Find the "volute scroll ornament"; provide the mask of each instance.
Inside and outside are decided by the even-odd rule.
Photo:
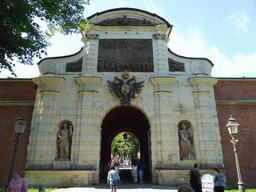
[[[115,98],[120,100],[121,101],[121,105],[124,105],[125,107],[128,105],[130,105],[130,100],[137,98],[140,95],[137,95],[141,92],[143,85],[144,81],[140,82],[137,82],[136,80],[136,76],[134,76],[125,82],[125,81],[115,76],[114,79],[115,79],[114,82],[106,81],[109,83],[108,87],[109,87],[112,93],[115,97]],[[122,78],[124,79],[128,79],[130,75],[130,74],[125,71],[126,72],[122,74]]]

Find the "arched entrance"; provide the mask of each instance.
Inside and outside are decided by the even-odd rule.
[[[144,176],[145,180],[151,180],[151,159],[150,150],[151,152],[150,145],[150,132],[149,128],[150,128],[148,120],[142,112],[136,108],[131,106],[123,107],[125,106],[120,106],[114,108],[107,114],[103,120],[102,124],[101,141],[101,148],[100,171],[100,179],[104,178],[105,174],[105,166],[107,162],[111,160],[111,143],[115,136],[122,132],[129,132],[133,134],[138,138],[140,145],[140,157],[144,160],[145,164]]]

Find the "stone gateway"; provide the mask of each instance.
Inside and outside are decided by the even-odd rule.
[[[26,177],[30,186],[81,186],[99,183],[105,164],[110,160],[111,142],[116,135],[125,131],[134,134],[140,142],[141,155],[145,163],[145,175],[153,184],[181,184],[188,181],[188,172],[195,162],[201,165],[200,170],[202,174],[211,173],[213,165],[224,169],[220,134],[213,88],[218,80],[210,76],[213,65],[210,60],[202,58],[186,58],[173,53],[167,46],[172,29],[172,25],[158,15],[137,9],[121,8],[94,14],[88,18],[90,29],[82,34],[84,46],[78,53],[70,56],[43,59],[38,63],[41,75],[32,80],[38,85],[31,124],[26,169]]]

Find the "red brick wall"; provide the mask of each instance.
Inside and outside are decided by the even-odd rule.
[[[221,137],[221,141],[223,152],[224,163],[226,170],[227,181],[229,186],[237,187],[237,174],[234,154],[233,145],[234,144],[230,143],[231,138],[227,130],[226,125],[231,114],[240,125],[238,134],[237,139],[239,140],[237,144],[238,152],[239,159],[243,182],[245,183],[245,187],[256,187],[256,176],[255,172],[256,168],[256,105],[247,105],[243,103],[238,103],[234,105],[223,105],[219,102],[217,102],[217,113],[219,121],[220,131]],[[256,100],[256,81],[252,79],[243,80],[239,81],[230,79],[220,80],[214,87],[216,100]]]
[[[37,85],[30,80],[18,80],[20,81],[12,80],[5,80],[1,79],[0,82],[0,119],[1,123],[0,130],[1,135],[0,144],[0,189],[6,188],[5,187],[9,173],[15,145],[14,141],[16,137],[14,133],[14,128],[13,124],[17,121],[18,118],[22,116],[25,118],[27,125],[26,129],[24,133],[20,138],[21,140],[19,144],[16,158],[15,169],[14,171],[19,170],[25,170],[27,152],[27,148],[29,140],[30,128],[33,109],[34,107],[32,102],[32,104],[10,103],[5,103],[1,102],[2,101],[34,101],[36,93]]]

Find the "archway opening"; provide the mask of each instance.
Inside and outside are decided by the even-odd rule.
[[[138,109],[134,107],[130,106],[125,107],[123,106],[113,108],[108,114],[107,114],[103,120],[102,124],[101,141],[101,148],[100,171],[100,178],[105,180],[107,175],[106,168],[107,163],[111,161],[111,145],[114,138],[120,134],[130,134],[134,135],[137,139],[139,143],[139,150],[140,154],[139,158],[143,160],[145,164],[144,174],[144,178],[146,182],[151,182],[151,157],[150,150],[151,152],[150,141],[150,128],[148,120],[146,116]],[[126,178],[120,178],[127,182],[131,182],[130,180],[126,180]]]
[[[111,160],[110,164],[112,164],[116,161],[119,165],[120,169],[131,169],[131,165],[133,160],[136,160],[140,158],[140,144],[138,138],[133,134],[129,132],[122,132],[117,135],[116,135],[112,141],[111,146]]]

